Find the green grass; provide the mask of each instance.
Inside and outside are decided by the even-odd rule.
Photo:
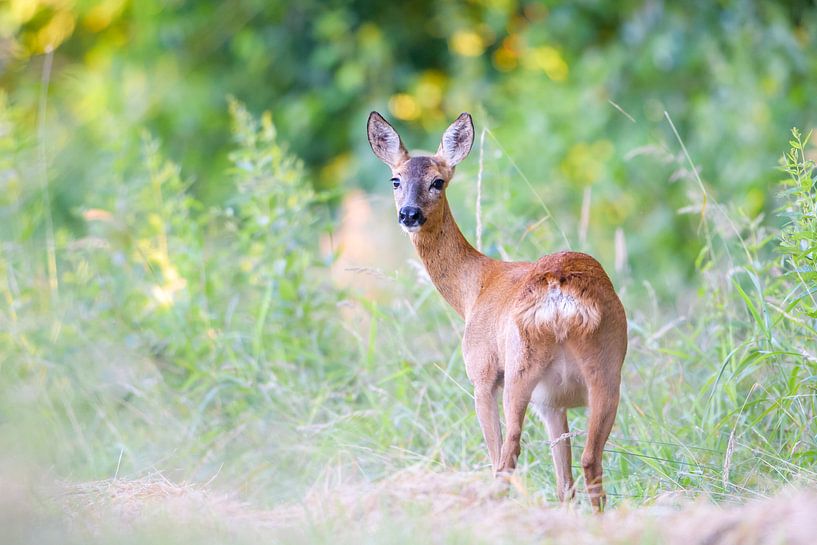
[[[235,144],[229,176],[230,199],[210,209],[192,197],[181,168],[164,158],[156,141],[143,137],[141,158],[112,167],[108,184],[77,212],[85,220],[82,233],[42,231],[48,203],[36,187],[25,186],[7,203],[0,281],[0,449],[8,459],[65,481],[136,478],[157,471],[174,481],[206,482],[264,507],[299,500],[318,483],[378,482],[407,467],[442,473],[487,470],[487,460],[459,350],[463,325],[427,282],[408,267],[388,277],[388,293],[376,299],[333,287],[328,272],[334,256],[322,253],[318,242],[333,229],[326,197],[307,188],[302,167],[280,141],[268,116],[257,120],[235,101],[231,106]],[[746,217],[707,194],[689,156],[679,155],[680,182],[690,185],[692,220],[698,223],[700,252],[693,285],[678,287],[676,302],[652,299],[649,285],[618,271],[616,280],[630,319],[630,348],[624,368],[621,408],[604,458],[605,483],[613,505],[646,505],[668,492],[728,503],[771,495],[785,486],[817,484],[815,318],[815,169],[807,158],[808,140],[795,131],[783,167],[789,179],[781,185],[781,221]],[[526,231],[518,221],[498,228],[508,211],[501,198],[484,202],[487,251],[529,258],[545,242],[558,247],[558,234]],[[525,429],[519,474],[528,493],[552,501],[556,496],[544,426],[531,417]],[[22,177],[35,163],[25,150],[16,150],[2,167]],[[461,174],[452,201],[471,202],[467,173]],[[585,430],[585,414],[579,410],[570,413],[571,429]],[[399,536],[382,536],[376,542],[400,542]],[[581,435],[574,442],[575,461],[583,443]],[[24,140],[13,129],[2,138]],[[53,260],[44,240],[54,239]]]

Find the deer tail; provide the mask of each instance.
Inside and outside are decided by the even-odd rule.
[[[602,313],[591,285],[578,277],[565,278],[546,272],[542,277],[529,283],[529,287],[524,293],[519,303],[516,321],[521,330],[535,336],[545,333],[553,334],[557,342],[562,342],[570,336],[587,336],[598,328]]]

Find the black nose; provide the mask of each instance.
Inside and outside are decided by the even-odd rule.
[[[411,227],[425,223],[426,219],[419,208],[411,206],[405,206],[399,210],[399,222],[407,227]]]

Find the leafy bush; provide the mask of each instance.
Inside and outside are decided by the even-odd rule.
[[[797,129],[792,129],[793,138],[790,142],[791,148],[785,158],[784,169],[790,176],[785,190],[781,196],[784,200],[783,216],[788,220],[782,231],[780,245],[789,274],[796,277],[791,283],[794,287],[789,304],[789,309],[800,306],[810,318],[817,318],[817,304],[814,299],[817,288],[817,168],[814,161],[806,158],[806,149],[811,133],[803,137]]]
[[[141,167],[123,166],[133,173],[102,192],[80,212],[87,223],[87,235],[73,239],[66,231],[57,232],[56,275],[51,289],[41,235],[22,233],[7,242],[8,260],[4,268],[10,312],[3,314],[2,342],[6,424],[35,437],[34,446],[42,447],[57,433],[65,450],[76,455],[60,461],[65,467],[107,472],[118,458],[111,454],[112,443],[137,457],[137,468],[154,454],[147,445],[159,438],[181,442],[200,456],[232,430],[271,418],[263,434],[316,417],[311,402],[337,380],[348,381],[355,348],[341,342],[342,330],[334,315],[342,295],[330,285],[318,249],[319,238],[327,227],[325,210],[318,195],[305,183],[302,165],[278,143],[269,114],[256,121],[238,102],[230,103],[236,141],[229,174],[236,191],[223,206],[206,208],[192,196],[179,167],[161,157],[157,141],[144,136]],[[25,407],[34,410],[18,424],[12,416]],[[21,206],[9,219],[12,223],[29,211]]]

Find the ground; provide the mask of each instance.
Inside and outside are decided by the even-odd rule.
[[[791,488],[772,498],[763,498],[739,505],[716,505],[679,496],[667,496],[639,509],[622,504],[600,516],[587,512],[584,506],[547,504],[515,481],[509,490],[497,485],[487,472],[435,472],[408,468],[380,482],[338,487],[317,483],[301,501],[262,508],[237,499],[239,495],[212,488],[207,484],[173,483],[157,473],[136,480],[114,479],[92,482],[50,482],[43,476],[31,477],[24,482],[7,476],[2,481],[5,503],[1,512],[8,518],[3,542],[51,542],[158,541],[164,543],[195,542],[356,543],[648,543],[725,545],[732,544],[809,544],[817,533],[817,491]]]

